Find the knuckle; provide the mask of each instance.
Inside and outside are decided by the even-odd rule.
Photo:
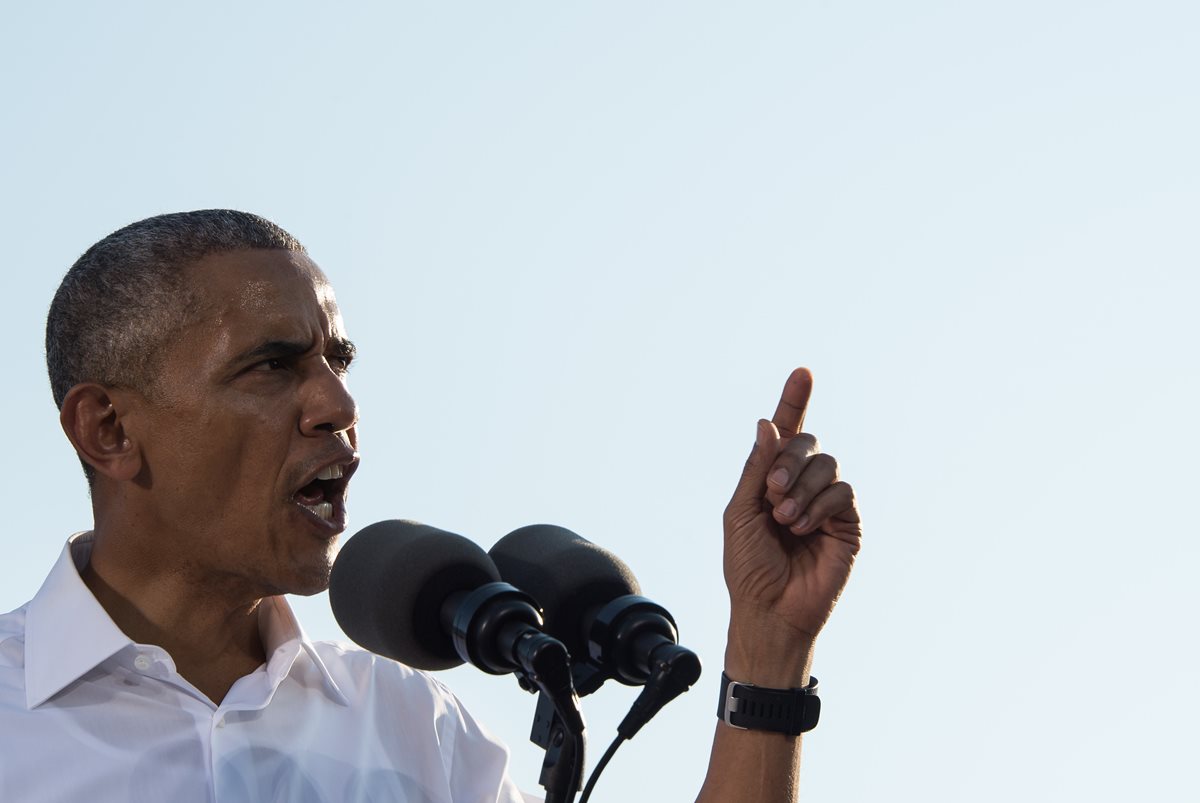
[[[830,486],[839,500],[847,504],[854,502],[854,492],[852,486],[843,481],[839,481]]]
[[[795,483],[786,496],[794,500],[803,508],[813,497],[819,490],[812,487],[809,483],[803,481]]]
[[[818,468],[824,472],[836,475],[838,470],[838,464],[836,458],[826,453],[818,453],[811,458],[811,462],[813,466]]]

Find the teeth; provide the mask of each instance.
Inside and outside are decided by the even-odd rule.
[[[333,505],[329,502],[321,502],[314,505],[302,505],[308,510],[321,519],[327,521],[331,520],[333,516]]]
[[[343,478],[344,472],[343,467],[339,465],[335,465],[324,469],[317,475],[317,480],[331,480]]]

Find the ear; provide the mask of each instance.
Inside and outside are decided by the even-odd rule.
[[[130,480],[137,476],[143,466],[140,447],[126,430],[124,420],[128,400],[118,390],[94,383],[82,383],[71,388],[64,399],[60,412],[60,424],[81,459],[92,467],[96,473],[118,481]]]

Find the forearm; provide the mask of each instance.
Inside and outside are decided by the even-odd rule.
[[[798,794],[801,737],[765,731],[739,729],[718,721],[707,773],[696,803],[795,803]],[[731,679],[769,688],[800,688],[807,684],[814,642],[779,622],[751,616],[736,617],[731,621],[725,659],[725,672]]]
[[[794,803],[798,798],[799,769],[801,737],[760,731],[738,730],[722,722],[717,725],[705,781],[696,803]]]

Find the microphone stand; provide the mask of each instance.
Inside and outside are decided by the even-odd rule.
[[[570,734],[549,696],[543,692],[539,695],[530,737],[533,743],[544,749],[546,753],[539,781],[546,791],[545,803],[572,803],[582,784],[584,763],[584,734]]]
[[[583,732],[574,735],[560,714],[553,696],[542,689],[539,694],[530,736],[531,742],[545,750],[546,754],[539,782],[547,792],[545,803],[572,803],[583,782],[585,743]],[[576,708],[579,704],[578,698],[592,693],[599,689],[606,678],[603,672],[588,664],[573,664],[569,672]],[[538,688],[519,672],[518,681],[523,688],[532,693],[538,693]]]
[[[521,688],[540,695],[531,740],[547,751],[540,783],[547,789],[546,803],[572,803],[582,783],[585,742],[585,726],[578,696],[574,687],[569,653],[563,643],[541,631],[542,618],[529,595],[506,583],[494,581],[469,592],[461,592],[448,596],[442,607],[443,628],[452,634],[454,649],[465,661],[494,674],[515,673]]]
[[[569,659],[562,643],[539,632],[529,632],[518,641],[514,652],[522,668],[517,674],[520,685],[529,692],[539,692],[530,739],[546,752],[539,783],[546,791],[545,803],[573,803],[583,781],[585,742],[585,728],[578,696],[575,691]]]

